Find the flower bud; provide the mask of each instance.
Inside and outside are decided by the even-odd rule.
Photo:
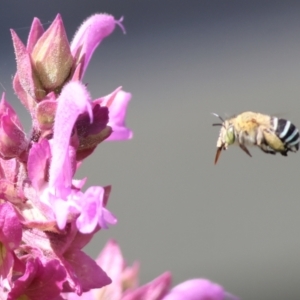
[[[54,99],[48,99],[41,102],[37,105],[36,114],[36,118],[38,122],[39,129],[42,130],[47,130],[52,129],[54,123],[56,110],[57,106],[57,101]]]
[[[73,63],[73,59],[64,26],[60,15],[59,13],[49,28],[44,33],[37,42],[32,52],[32,58],[35,71],[43,86],[45,88],[50,91],[53,91],[60,88],[64,83],[70,74]]]

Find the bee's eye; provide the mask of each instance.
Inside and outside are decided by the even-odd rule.
[[[235,140],[235,136],[233,126],[231,126],[227,129],[225,139],[227,144],[229,145],[233,144]]]

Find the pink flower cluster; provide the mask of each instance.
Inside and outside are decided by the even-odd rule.
[[[127,266],[120,249],[118,245],[114,240],[110,240],[100,254],[96,261],[99,266],[111,277],[112,283],[100,289],[91,290],[85,293],[81,296],[74,294],[69,294],[67,300],[76,300],[80,299],[87,300],[168,300],[238,300],[238,298],[228,293],[219,285],[206,279],[199,278],[188,280],[172,288],[171,287],[172,276],[169,271],[164,273],[152,281],[142,286],[138,286],[138,281],[139,265],[136,261],[132,266]]]
[[[233,299],[237,299],[225,292],[223,288],[207,280],[199,279],[189,281],[170,289],[171,275],[167,272],[145,286],[137,287],[137,265],[126,267],[119,248],[116,242],[110,240],[96,262],[81,250],[100,229],[106,229],[117,222],[116,218],[106,207],[112,187],[92,186],[83,191],[86,179],[76,180],[74,175],[84,159],[93,153],[98,144],[105,140],[126,140],[132,138],[132,132],[125,125],[126,109],[131,96],[120,87],[107,96],[92,100],[82,79],[94,51],[104,38],[111,34],[117,25],[123,30],[122,20],[116,21],[110,14],[96,14],[87,19],[81,26],[69,44],[61,16],[57,16],[46,32],[39,19],[34,18],[26,46],[19,38],[15,32],[11,30],[17,65],[17,71],[13,80],[13,87],[17,96],[29,112],[32,120],[31,134],[26,134],[16,113],[3,94],[0,105],[0,299],[29,299],[33,300],[82,299],[107,299],[116,300],[143,299],[147,300],[206,299],[225,299],[226,295]]]

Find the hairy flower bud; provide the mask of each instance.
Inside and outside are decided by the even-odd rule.
[[[49,91],[53,91],[61,87],[69,76],[73,63],[73,59],[64,26],[60,15],[58,14],[56,18],[48,29],[44,33],[37,42],[32,52],[32,58],[35,71],[43,86],[43,87]]]
[[[36,112],[36,118],[38,122],[39,128],[41,130],[48,130],[52,128],[54,123],[56,110],[57,106],[57,102],[55,99],[51,99],[51,96],[50,99],[45,100],[41,102],[37,105]]]

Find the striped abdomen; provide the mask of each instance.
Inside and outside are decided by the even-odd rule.
[[[283,119],[278,119],[277,117],[273,117],[273,127],[276,134],[286,147],[286,152],[290,151],[294,152],[298,151],[300,138],[299,137],[299,132],[295,125],[290,122],[290,121]]]

